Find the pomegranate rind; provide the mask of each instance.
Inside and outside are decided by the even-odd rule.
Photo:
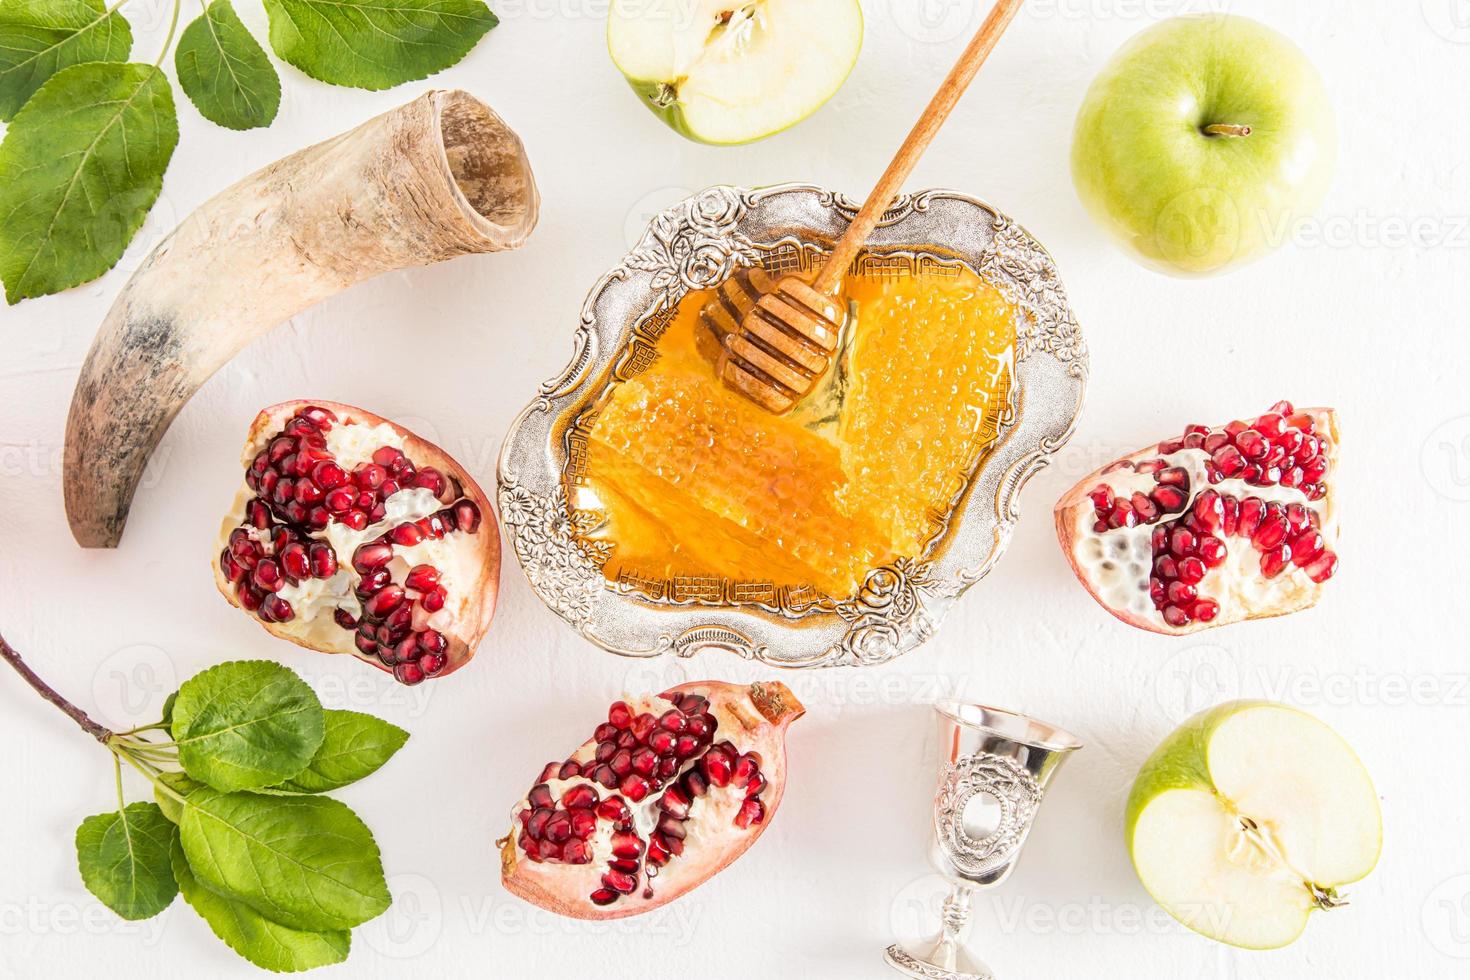
[[[1097,603],[1119,620],[1133,627],[1166,635],[1186,635],[1238,622],[1283,616],[1312,607],[1319,601],[1326,583],[1314,583],[1304,579],[1303,586],[1286,600],[1236,609],[1209,622],[1192,621],[1180,627],[1171,626],[1159,617],[1149,618],[1115,606],[1107,600],[1077,551],[1081,543],[1095,532],[1089,531],[1095,509],[1088,493],[1100,483],[1108,482],[1108,471],[1117,464],[1116,460],[1085,476],[1060,498],[1054,510],[1055,527],[1062,550],[1074,574]],[[1336,411],[1326,406],[1296,409],[1313,418],[1317,435],[1322,438],[1330,476],[1336,474],[1341,442]],[[1326,494],[1316,507],[1324,517],[1321,531],[1330,548],[1336,545],[1338,534],[1337,508],[1335,480],[1325,483]],[[1162,440],[1121,458],[1137,463],[1159,456]]]
[[[470,661],[489,629],[497,606],[501,562],[500,533],[492,503],[477,482],[443,449],[385,418],[356,407],[327,400],[313,399],[280,403],[261,410],[251,424],[241,454],[242,475],[262,449],[300,409],[315,405],[335,413],[340,424],[387,425],[403,440],[403,451],[421,467],[431,466],[459,481],[464,497],[474,502],[481,512],[481,524],[474,534],[463,536],[478,552],[474,563],[479,573],[473,582],[455,582],[453,627],[443,632],[449,643],[444,667],[432,677],[443,678]],[[243,610],[239,599],[221,569],[217,556],[228,545],[230,533],[238,526],[246,504],[257,495],[243,482],[222,524],[211,562],[216,589],[234,606]],[[342,631],[343,642],[335,647],[313,642],[292,632],[289,623],[269,623],[252,614],[250,618],[274,636],[315,652],[350,655],[390,674],[393,670],[375,656],[364,655],[354,647],[351,631]],[[339,562],[346,565],[352,556],[338,555]]]
[[[713,830],[697,850],[691,849],[661,868],[651,899],[635,893],[609,906],[594,906],[587,897],[604,869],[595,864],[575,865],[539,863],[527,859],[518,846],[520,823],[515,817],[530,804],[525,798],[513,808],[510,833],[500,841],[502,881],[509,892],[543,909],[565,917],[593,921],[624,918],[652,911],[681,897],[736,861],[769,827],[783,799],[787,780],[785,729],[806,711],[787,686],[777,681],[745,685],[722,682],[690,682],[670,690],[682,694],[698,694],[707,698],[718,723],[718,736],[733,741],[742,752],[759,752],[766,784],[760,798],[765,807],[764,820],[746,829],[735,828],[730,821],[740,802],[731,793],[720,797],[720,807],[701,819],[701,827]],[[649,706],[668,703],[657,697],[636,699]],[[588,739],[574,755],[595,746],[595,740]]]

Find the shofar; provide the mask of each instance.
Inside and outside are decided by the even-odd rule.
[[[66,509],[73,534],[83,547],[117,547],[146,462],[179,411],[208,378],[249,342],[300,311],[359,282],[388,271],[438,262],[460,255],[517,248],[535,226],[540,201],[522,142],[492,110],[463,91],[434,91],[328,141],[309,147],[251,175],[199,207],[155,249],[119,295],[93,342],[74,393],[67,429],[63,480]]]

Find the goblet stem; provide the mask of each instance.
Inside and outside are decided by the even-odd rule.
[[[954,962],[956,952],[964,947],[970,933],[972,888],[956,885],[943,904],[941,916],[941,934],[932,959],[937,962]],[[940,953],[948,953],[941,957]]]

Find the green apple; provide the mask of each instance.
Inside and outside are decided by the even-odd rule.
[[[857,60],[863,37],[863,17],[858,0],[756,0],[733,4],[728,0],[613,0],[609,11],[608,40],[611,57],[645,105],[680,134],[697,141],[718,144],[742,144],[779,132],[807,118],[840,88]]]
[[[1080,197],[1091,214],[1145,264],[1176,275],[1204,276],[1259,256],[1288,238],[1296,221],[1311,214],[1320,203],[1336,164],[1336,125],[1322,79],[1297,46],[1282,35],[1253,20],[1234,15],[1204,14],[1170,18],[1138,34],[1115,55],[1090,87],[1077,117],[1072,154],[1073,177]]]
[[[1300,936],[1312,911],[1342,905],[1337,888],[1365,877],[1378,862],[1382,840],[1381,813],[1372,781],[1354,752],[1331,728],[1305,712],[1270,702],[1236,701],[1197,714],[1168,736],[1143,766],[1132,789],[1126,813],[1126,837],[1136,872],[1151,896],[1176,919],[1201,934],[1234,946],[1261,949],[1285,946]]]

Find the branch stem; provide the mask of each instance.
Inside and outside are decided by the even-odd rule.
[[[9,663],[33,689],[49,702],[73,719],[83,730],[103,744],[107,744],[113,733],[92,719],[81,709],[66,699],[39,677],[24,661],[18,652],[8,644],[4,637],[0,635],[0,658]]]

